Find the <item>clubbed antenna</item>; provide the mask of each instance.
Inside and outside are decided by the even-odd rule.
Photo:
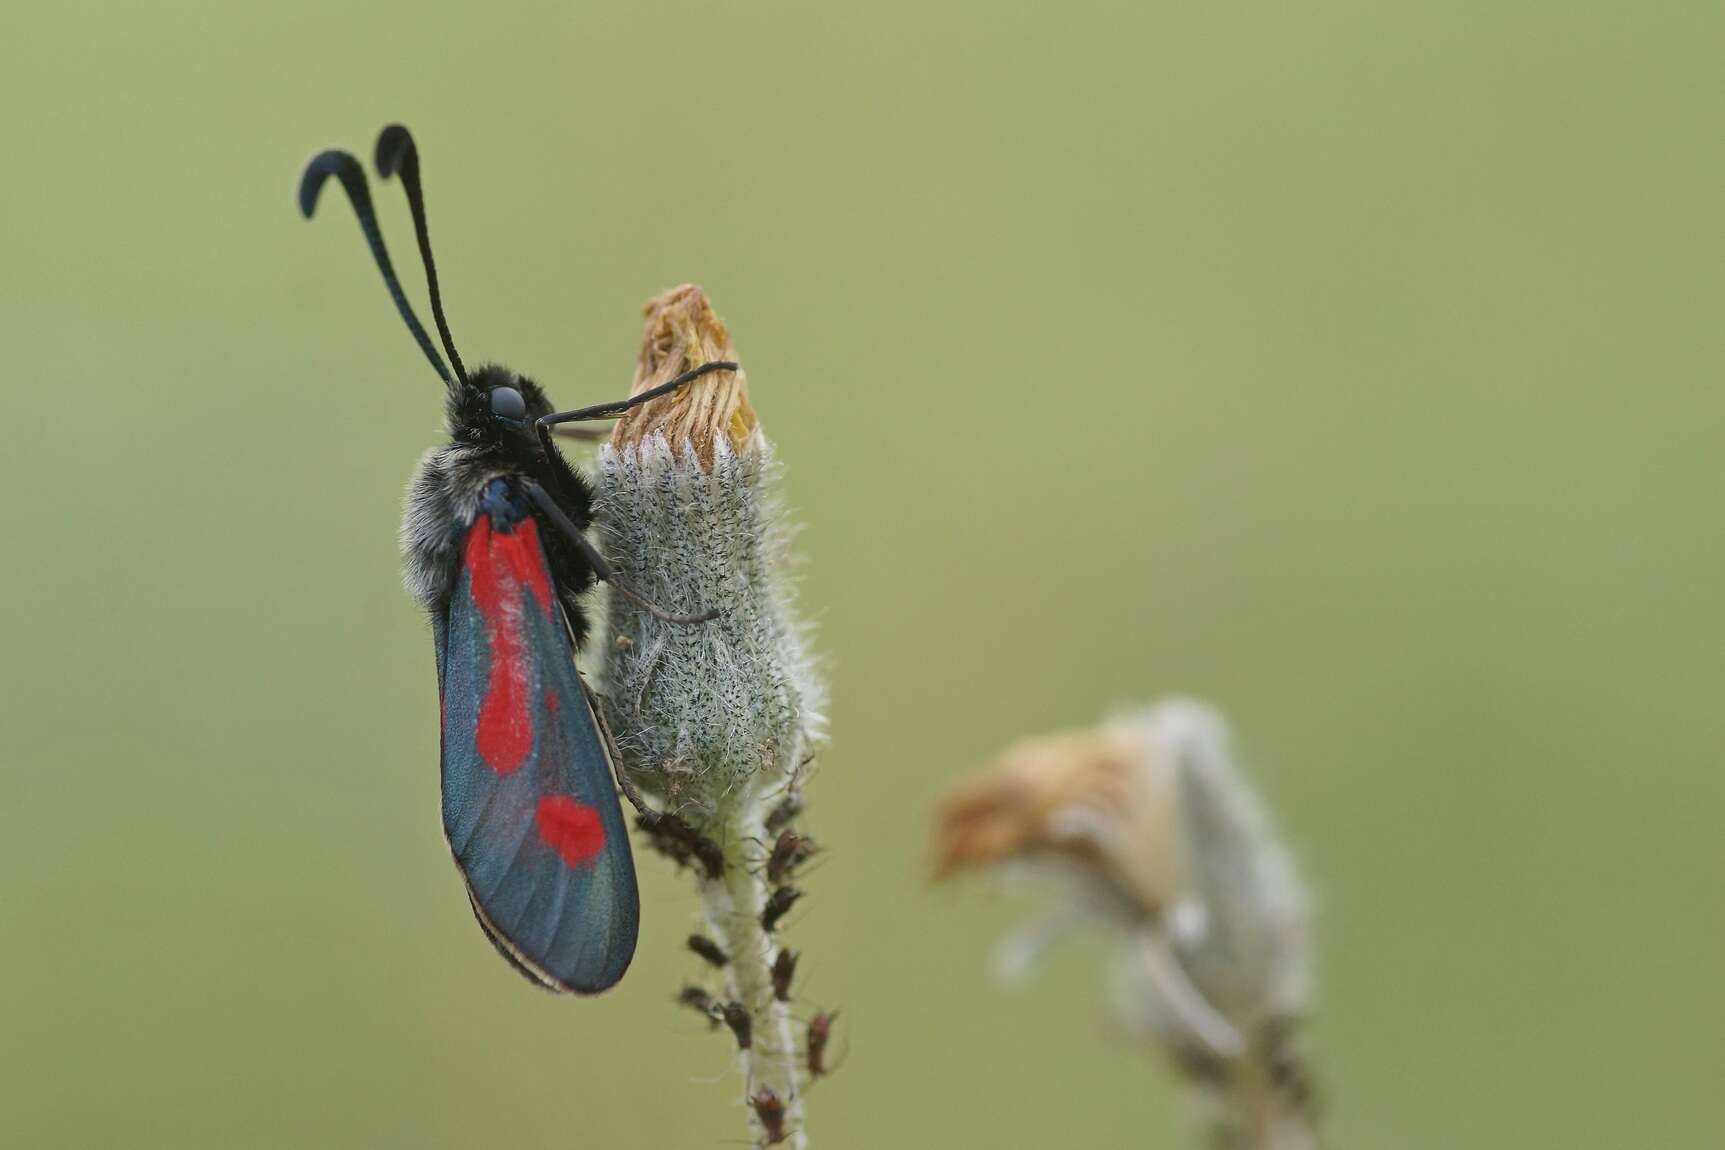
[[[305,168],[299,181],[297,199],[302,215],[309,219],[313,216],[323,184],[332,174],[340,181],[354,210],[372,255],[399,313],[426,357],[447,387],[454,388],[455,381],[408,302],[394,270],[378,226],[363,168],[351,154],[338,149],[329,149],[314,155]]]
[[[375,147],[375,164],[381,178],[387,180],[398,173],[408,199],[427,281],[433,315],[443,344],[456,375],[464,385],[469,379],[455,345],[445,314],[429,236],[417,148],[407,127],[392,123],[381,132]]]

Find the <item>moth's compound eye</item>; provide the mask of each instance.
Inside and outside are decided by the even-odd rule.
[[[505,419],[519,421],[526,417],[526,405],[524,397],[517,389],[507,386],[499,386],[491,389],[489,393],[489,401],[493,415]]]

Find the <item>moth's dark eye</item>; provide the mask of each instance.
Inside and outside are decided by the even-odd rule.
[[[517,389],[507,386],[499,386],[491,389],[489,395],[491,411],[496,416],[504,419],[520,421],[526,417],[526,405],[524,397]]]

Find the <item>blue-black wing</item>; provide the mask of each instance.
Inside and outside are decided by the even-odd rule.
[[[535,521],[506,480],[493,480],[463,538],[460,573],[437,635],[442,701],[442,785],[444,829],[479,920],[500,951],[528,976],[552,989],[594,994],[618,982],[632,960],[638,931],[639,901],[630,847],[614,784],[608,744],[575,668],[572,647]]]

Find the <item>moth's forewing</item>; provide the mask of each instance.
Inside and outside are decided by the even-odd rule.
[[[554,989],[594,994],[619,981],[634,955],[640,907],[631,852],[613,781],[607,745],[576,671],[570,641],[535,522],[524,500],[500,478],[492,482],[462,540],[461,568],[439,635],[442,700],[442,783],[444,829],[479,920],[500,950],[528,976]]]

